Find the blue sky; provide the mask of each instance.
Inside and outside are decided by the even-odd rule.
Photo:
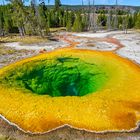
[[[118,3],[121,5],[131,5],[140,6],[140,0],[118,0]],[[101,4],[105,5],[106,4],[115,4],[115,1],[117,0],[95,0],[95,4],[100,5]],[[77,4],[81,4],[82,2],[82,0],[62,0],[60,1],[64,4],[72,4],[70,5]],[[85,5],[86,4],[88,3],[88,0],[83,0]],[[55,1],[53,0],[52,0],[51,4],[52,3]],[[90,0],[91,2],[94,0]]]
[[[140,0],[118,0],[119,5],[127,5],[140,6]],[[103,5],[107,4],[108,6],[108,4],[112,5],[116,3],[114,2],[117,0],[95,0],[95,4],[97,5],[101,5],[99,4]],[[76,5],[83,3],[82,2],[82,0],[61,0],[62,5],[63,4]],[[50,3],[51,5],[54,4],[54,0],[50,0]],[[88,0],[83,0],[85,5],[86,4],[88,3]],[[0,0],[0,4],[2,4],[4,0]],[[46,5],[48,0],[44,0],[46,1]],[[25,1],[30,1],[31,0],[27,0]],[[90,0],[91,2],[94,0]],[[25,3],[27,4],[28,2]]]

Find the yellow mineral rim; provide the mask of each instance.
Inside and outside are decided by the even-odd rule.
[[[76,128],[99,132],[102,131],[112,131],[129,130],[135,128],[137,123],[140,119],[140,67],[127,60],[120,57],[110,52],[101,52],[86,50],[66,49],[63,49],[44,54],[31,58],[26,59],[1,69],[0,70],[0,114],[26,131],[29,131],[35,133],[39,132],[40,133],[49,131],[63,125],[67,124]]]

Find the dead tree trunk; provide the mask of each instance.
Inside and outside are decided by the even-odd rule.
[[[109,6],[108,11],[107,24],[107,30],[110,31],[111,29],[111,10]]]
[[[128,24],[127,17],[124,17],[123,22],[123,30],[126,35],[127,33],[128,28],[127,30],[128,27]]]
[[[20,26],[22,27],[18,27],[19,32],[21,37],[25,36],[25,34],[24,27]]]

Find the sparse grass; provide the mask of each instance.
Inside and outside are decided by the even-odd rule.
[[[11,55],[15,53],[16,51],[17,50],[11,49],[7,49],[4,45],[0,44],[0,55]]]
[[[12,36],[0,37],[0,43],[16,42],[21,42],[23,44],[32,44],[39,43],[48,42],[48,39],[46,38],[42,38],[38,36],[28,36],[22,37],[18,36],[14,36],[10,35]]]
[[[139,32],[140,34],[140,29],[132,28],[134,29],[128,29],[128,31],[130,31]]]
[[[66,28],[64,27],[61,27],[57,28],[50,28],[50,32],[57,32],[62,31],[66,31]]]
[[[31,54],[31,57],[34,53],[34,51],[29,51],[24,49],[20,50],[16,50],[16,49],[4,46],[4,44],[0,44],[0,68],[3,66],[19,60],[30,56]]]
[[[136,31],[140,33],[140,29],[136,29],[138,30]]]
[[[0,140],[16,140],[14,139],[10,138],[6,136],[0,135]]]
[[[0,55],[10,55],[18,53],[18,54],[21,53],[28,53],[29,51],[25,49],[17,50],[13,48],[7,47],[2,44],[0,44]],[[32,52],[34,52],[33,50]],[[30,52],[31,52],[31,51],[30,50]]]
[[[20,34],[11,34],[9,35],[4,37],[0,37],[0,43],[16,42],[21,42],[23,44],[31,44],[40,43],[47,42],[50,40],[46,37],[43,38],[39,36],[28,36],[22,37],[18,35]],[[53,33],[53,32],[66,31],[66,28],[65,27],[62,27],[58,28],[50,28],[50,32]]]
[[[10,55],[11,55],[15,53],[17,51],[15,50],[8,50],[1,48],[0,49],[0,55],[7,55],[5,54]]]
[[[91,43],[87,43],[87,47],[95,47],[95,44]]]

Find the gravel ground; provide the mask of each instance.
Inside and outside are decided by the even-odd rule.
[[[5,46],[13,48],[17,50],[26,49],[26,50],[30,50],[39,51],[45,49],[47,51],[52,51],[57,48],[61,48],[66,46],[69,44],[63,41],[57,41],[59,42],[54,41],[50,41],[52,42],[44,43],[33,44],[27,45],[23,45],[19,42],[5,43]]]
[[[0,43],[0,68],[1,68],[14,62],[27,58],[34,56],[40,53],[52,51],[56,49],[65,47],[69,45],[70,44],[62,40],[57,40],[59,41],[51,41],[44,43],[38,43],[34,44],[24,45],[22,43],[18,42],[4,43]]]
[[[25,59],[25,58],[34,56],[38,54],[36,51],[32,50],[28,51],[24,49],[19,50],[13,49],[15,48],[6,47],[2,44],[0,44],[0,68],[4,67],[5,66],[20,60]]]
[[[125,32],[119,31],[115,31],[111,32],[107,32],[91,33],[87,33],[79,34],[81,33],[76,34],[76,33],[72,35],[80,37],[82,37],[78,40],[82,40],[83,37],[85,39],[77,45],[78,48],[94,50],[105,51],[113,51],[117,54],[125,58],[127,58],[134,62],[138,64],[140,64],[140,33],[132,31],[130,31],[126,34],[123,33]],[[113,41],[113,39],[119,40],[117,41],[121,44],[117,44],[119,43]],[[104,40],[108,41],[107,40],[109,37],[110,41],[111,42],[105,42]],[[111,41],[112,38],[112,43]]]
[[[82,43],[81,43],[78,45],[77,46],[78,49],[86,49],[84,48],[92,50],[105,51],[112,51],[116,50],[118,46],[114,44],[102,41],[103,42],[91,41],[89,42],[84,43],[86,42]]]
[[[136,62],[136,63],[140,64],[140,33],[134,33],[133,32],[123,35],[118,35],[112,36],[115,38],[119,40],[125,47],[122,48],[118,50],[117,51],[116,53],[123,57],[125,57]]]

